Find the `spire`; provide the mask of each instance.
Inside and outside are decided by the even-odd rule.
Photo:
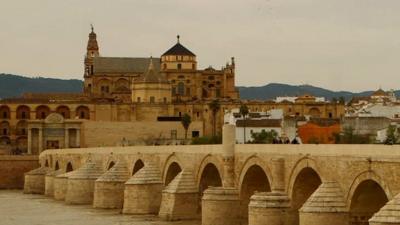
[[[94,28],[92,24],[91,25],[91,33],[89,34],[89,38],[87,46],[87,49],[88,53],[91,52],[97,52],[97,54],[99,49],[97,41],[97,36],[95,32],[94,33]]]
[[[151,55],[150,59],[149,68],[148,66],[148,71],[153,71],[154,69],[153,59]]]
[[[178,33],[177,38],[177,43],[180,43],[180,35]]]

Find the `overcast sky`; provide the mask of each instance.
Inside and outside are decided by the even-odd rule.
[[[180,34],[182,43],[196,54],[200,68],[212,66],[219,68],[227,62],[231,56],[235,56],[237,66],[236,85],[259,86],[273,82],[293,84],[309,84],[331,89],[359,91],[381,87],[385,89],[400,89],[400,0],[199,0],[23,0],[0,0],[0,72],[33,76],[82,79],[83,69],[83,59],[91,22],[97,32],[101,56],[136,57],[159,56],[176,42],[176,35]]]

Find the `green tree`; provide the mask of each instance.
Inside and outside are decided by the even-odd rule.
[[[345,104],[346,101],[344,97],[342,96],[340,97],[339,98],[339,104]]]
[[[397,144],[398,142],[398,136],[396,132],[396,126],[392,125],[391,125],[387,128],[386,135],[387,136],[385,141],[383,142],[386,144],[390,145]]]
[[[187,139],[187,137],[188,129],[192,121],[191,120],[190,114],[189,116],[186,112],[181,119],[181,123],[185,130],[185,139]]]
[[[356,134],[354,132],[354,128],[350,126],[346,126],[348,127],[344,127],[344,129],[342,133],[340,134],[334,134],[335,142],[337,144],[367,144],[371,143],[370,138],[368,135],[364,135]]]
[[[208,106],[209,106],[210,110],[211,110],[213,119],[213,123],[212,136],[216,136],[216,120],[217,114],[220,109],[220,103],[218,99],[214,99],[216,100],[211,101]]]
[[[259,144],[269,144],[273,143],[273,140],[277,138],[278,134],[275,130],[272,130],[268,132],[264,130],[260,131],[262,132],[253,132],[252,135],[253,141],[250,143]]]
[[[240,111],[239,111],[241,115],[243,118],[243,123],[244,121],[243,125],[245,126],[243,126],[244,130],[244,143],[246,143],[246,127],[247,115],[249,114],[249,110],[247,106],[243,104],[240,107]]]

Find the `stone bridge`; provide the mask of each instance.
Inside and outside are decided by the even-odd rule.
[[[149,146],[48,150],[39,155],[41,167],[26,174],[25,179],[25,193],[38,193],[52,196],[58,200],[63,200],[68,204],[91,204],[96,208],[120,208],[125,214],[157,214],[165,220],[202,219],[202,225],[233,225],[242,224],[259,225],[263,224],[274,225],[367,225],[400,224],[400,195],[396,196],[400,191],[400,146],[368,145],[235,145],[235,126],[225,125],[223,129],[223,145],[177,146]]]

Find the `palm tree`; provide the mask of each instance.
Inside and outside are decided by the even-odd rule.
[[[249,113],[249,110],[247,106],[243,104],[240,107],[240,113],[243,118],[244,122],[243,124],[244,126],[244,143],[246,143],[246,118]]]
[[[209,107],[212,112],[213,120],[213,125],[212,136],[216,136],[216,116],[220,108],[220,103],[218,99],[216,99],[214,100],[209,103]]]
[[[189,116],[186,112],[181,119],[181,123],[185,130],[185,141],[187,138],[188,129],[192,121],[191,120],[190,114]]]

